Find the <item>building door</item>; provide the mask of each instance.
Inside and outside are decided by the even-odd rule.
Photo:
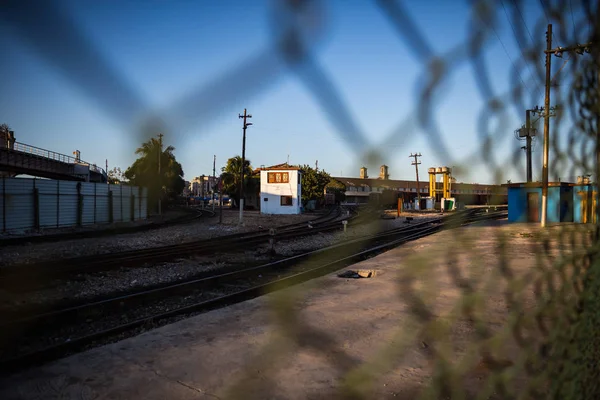
[[[527,193],[527,209],[528,219],[527,217],[528,222],[540,222],[539,209],[539,193],[534,192],[532,193]]]
[[[579,222],[586,223],[596,223],[596,198],[597,192],[587,191],[581,191],[577,192],[580,198],[580,205],[581,221]]]

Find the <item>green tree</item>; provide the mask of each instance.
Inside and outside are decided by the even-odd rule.
[[[4,147],[10,147],[10,143],[9,143],[11,138],[10,135],[11,128],[5,123],[4,123],[0,125],[0,141],[2,141],[1,146]]]
[[[107,175],[108,181],[111,184],[119,184],[127,181],[127,179],[122,171],[120,167],[114,167],[114,168],[109,171],[108,171]]]
[[[239,195],[242,166],[242,158],[239,156],[235,156],[228,159],[226,165],[222,169],[223,189],[223,193],[227,194],[235,203],[239,205]],[[253,170],[251,166],[250,160],[246,159],[244,161],[244,181],[245,193],[256,191],[256,179],[253,178]]]
[[[8,135],[9,131],[11,130],[8,124],[4,123],[0,124],[0,133]]]
[[[335,199],[336,203],[343,202],[346,198],[346,197],[345,193],[346,189],[345,185],[341,183],[341,182],[333,178],[331,178],[325,189],[327,193],[331,193],[335,195]]]
[[[167,202],[175,200],[182,192],[185,186],[185,182],[183,178],[184,174],[181,164],[178,163],[173,153],[175,149],[173,146],[168,146],[161,151],[161,142],[154,138],[143,143],[134,154],[138,155],[138,159],[125,171],[124,175],[129,181],[133,185],[144,187],[148,188],[148,204],[158,205],[158,200],[160,199]],[[160,175],[158,170],[159,161],[160,156]]]
[[[324,193],[326,185],[332,180],[329,174],[323,170],[318,171],[308,165],[304,165],[299,167],[302,174],[301,182],[302,188],[302,200],[303,204],[310,200],[317,200],[318,202],[324,199]]]

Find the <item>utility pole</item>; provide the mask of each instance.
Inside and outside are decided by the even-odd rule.
[[[248,123],[247,120],[248,118],[252,118],[252,115],[248,114],[246,109],[244,109],[244,114],[242,115],[239,114],[239,118],[243,118],[243,134],[242,155],[241,174],[239,202],[239,208],[240,206],[239,215],[239,224],[242,225],[243,223],[244,195],[244,182],[245,152],[246,134],[246,130],[248,126],[252,125],[252,123]]]
[[[108,177],[108,161],[109,160],[105,159],[105,165],[107,177],[107,184],[110,184]]]
[[[159,145],[158,166],[158,177],[160,188],[159,192],[158,207],[158,214],[162,216],[162,206],[161,202],[162,192],[162,181],[161,172],[162,140],[163,135],[164,134],[160,133],[158,134],[159,140]]]
[[[547,213],[548,187],[548,169],[549,147],[549,112],[544,112],[544,127],[543,150],[542,182],[542,205],[541,226],[546,227]],[[546,67],[545,90],[545,97],[544,106],[545,110],[549,110],[550,106],[550,94],[551,72],[551,56],[549,52],[552,47],[552,25],[548,23],[548,29],[546,33]]]
[[[531,127],[531,113],[538,113],[542,114],[543,107],[541,108],[537,106],[535,108],[526,110],[526,121],[525,128],[521,128],[515,131],[518,135],[518,139],[522,140],[523,136],[526,140],[526,146],[520,147],[526,151],[526,174],[528,183],[532,182],[532,141],[533,137],[537,135],[537,130]]]
[[[418,165],[422,163],[417,158],[423,156],[419,153],[411,153],[409,157],[410,158],[414,158],[414,161],[410,164],[415,166],[416,173],[417,189],[417,196],[420,202],[421,195],[420,197],[420,187],[418,171]]]
[[[526,146],[527,180],[528,183],[532,182],[532,147],[531,122],[530,120],[531,110],[527,109],[526,112]]]
[[[318,172],[318,160],[316,160],[315,167],[315,171]]]
[[[215,207],[214,200],[214,195],[215,189],[214,187],[216,183],[216,177],[215,173],[216,163],[216,155],[214,155],[213,158],[213,179],[211,196],[212,202],[212,211],[214,212]]]
[[[222,184],[222,176],[221,174],[218,182],[219,200],[219,224],[223,223],[222,222],[223,201]]]
[[[591,42],[584,44],[565,47],[558,47],[552,50],[552,24],[548,24],[548,29],[546,33],[546,49],[544,52],[546,56],[546,70],[545,91],[544,120],[544,134],[543,157],[543,168],[542,173],[543,177],[542,190],[542,207],[541,226],[545,228],[547,219],[548,180],[549,130],[549,119],[551,115],[550,100],[551,68],[551,55],[553,54],[561,59],[563,52],[574,52],[581,55],[585,52],[590,54],[590,48],[593,43]]]

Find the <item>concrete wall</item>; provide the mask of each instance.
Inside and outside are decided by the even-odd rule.
[[[264,170],[260,172],[260,209],[262,214],[301,214],[301,173],[297,170]],[[268,173],[286,172],[289,173],[289,182],[285,183],[268,183]],[[292,206],[281,206],[281,196],[292,196]]]
[[[54,228],[121,222],[143,219],[147,217],[147,189],[122,185],[110,185],[97,183],[20,178],[1,178],[0,183],[0,226],[3,232],[23,231],[35,229]]]

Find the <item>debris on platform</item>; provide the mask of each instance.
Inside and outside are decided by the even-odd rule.
[[[366,278],[370,278],[376,276],[376,271],[374,270],[359,270],[355,271],[351,270],[349,270],[339,274],[338,273],[338,277],[345,278],[351,278],[355,279]]]

